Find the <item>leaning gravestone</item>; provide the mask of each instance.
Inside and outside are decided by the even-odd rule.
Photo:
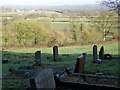
[[[86,53],[83,53],[82,55],[77,58],[76,64],[75,68],[74,73],[83,73],[85,64],[85,61]]]
[[[58,60],[58,46],[54,46],[53,49],[53,60],[56,61]]]
[[[35,54],[35,60],[36,64],[40,65],[41,63],[41,51],[36,51]]]
[[[54,77],[52,69],[45,69],[41,70],[40,73],[39,71],[37,75],[36,73],[36,76],[31,78],[30,81],[30,86],[31,90],[40,90],[42,89],[45,90],[43,89],[47,90],[45,89],[50,90],[54,90],[56,88],[55,84]]]
[[[96,63],[97,61],[97,45],[94,45],[93,48],[93,62]]]
[[[100,49],[99,54],[99,59],[102,59],[103,61],[104,57],[104,49],[103,45]]]

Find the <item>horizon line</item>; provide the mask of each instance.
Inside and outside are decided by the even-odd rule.
[[[72,6],[85,5],[96,5],[96,4],[99,5],[101,4],[99,3],[94,3],[94,4],[92,3],[93,4],[88,3],[86,4],[72,4],[74,5],[70,4],[58,5],[31,5],[33,4],[29,5],[25,4],[27,5],[19,5],[21,4],[17,5],[12,4],[14,5],[0,5],[0,6],[4,7],[5,6],[49,6],[47,7],[52,6]]]

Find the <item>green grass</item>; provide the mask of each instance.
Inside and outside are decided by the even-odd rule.
[[[27,79],[23,79],[25,80],[3,80],[3,84],[2,82],[3,86],[4,89],[2,90],[10,90],[8,89],[13,88],[14,90],[18,89],[22,90],[26,90],[24,89],[28,87],[25,86],[29,86],[29,80]]]
[[[70,23],[68,22],[52,22],[52,25],[53,29],[58,30],[63,30],[71,28],[70,27]]]
[[[92,46],[94,45],[78,46],[61,47],[59,47],[59,57],[60,61],[53,62],[52,60],[53,58],[52,51],[52,47],[50,48],[27,48],[19,49],[7,50],[3,52],[3,58],[9,58],[10,62],[11,63],[5,64],[3,64],[3,75],[6,75],[8,73],[8,69],[11,67],[15,68],[16,69],[20,67],[21,66],[28,66],[29,64],[29,62],[33,62],[34,60],[34,55],[35,51],[40,50],[42,53],[42,64],[47,64],[58,65],[62,65],[67,68],[70,68],[71,72],[73,72],[77,57],[83,53],[84,52],[86,52],[87,53],[86,58],[86,62],[85,66],[84,73],[90,73],[94,74],[100,72],[106,75],[109,75],[118,76],[118,44],[117,42],[114,42],[110,44],[100,44],[98,46],[98,51],[99,51],[101,46],[103,45],[105,50],[105,53],[108,53],[112,55],[113,57],[113,59],[111,60],[105,60],[100,64],[96,63],[92,63]],[[3,80],[3,86],[7,88],[6,83],[11,82],[8,80]],[[48,61],[47,57],[51,58]],[[23,83],[26,83],[26,79],[25,82],[23,79]],[[17,87],[16,83],[14,87]],[[10,85],[11,87],[11,84],[7,85],[9,86]],[[19,84],[21,85],[21,81]],[[13,82],[15,82],[14,80]],[[28,85],[28,82],[27,83]]]
[[[52,60],[50,61],[48,61],[46,57],[50,57],[51,58],[53,57],[52,52],[53,54],[52,48],[35,48],[19,49],[12,50],[8,50],[5,52],[9,54],[6,54],[2,57],[7,56],[5,57],[10,58],[11,62],[13,63],[17,61],[17,60],[21,62],[22,62],[22,60],[27,62],[29,61],[33,61],[34,59],[34,52],[38,50],[40,50],[42,53],[42,59],[43,61],[41,62],[45,63],[50,64],[48,63],[55,64],[68,64],[75,63],[76,61],[77,56],[78,56],[84,52],[88,53],[87,54],[86,61],[86,67],[91,61],[92,63],[92,45],[88,45],[84,46],[75,46],[63,47],[59,47],[59,57],[61,60],[61,62],[52,62]],[[109,44],[104,44],[105,53],[108,53],[112,55],[113,57],[118,55],[118,44],[116,41],[115,43]],[[3,68],[4,66],[7,67],[15,65],[13,64],[9,63],[10,64],[9,66],[7,65],[5,66],[4,64]],[[26,55],[26,53],[32,53],[29,56],[25,57]],[[101,45],[102,47],[102,44],[100,45],[98,45],[98,50],[99,52]],[[25,64],[27,63],[23,63],[21,64]],[[107,62],[106,60],[105,62]],[[114,61],[114,58],[113,59]]]
[[[65,17],[61,18],[55,18],[56,23],[58,20],[58,22],[62,21],[66,22],[70,22],[70,18],[66,18]]]

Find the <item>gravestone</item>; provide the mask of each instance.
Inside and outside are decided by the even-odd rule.
[[[54,77],[52,69],[42,69],[41,71],[36,74],[36,76],[31,78],[30,81],[30,86],[31,90],[39,90],[43,89],[44,90],[45,89],[50,90],[54,90],[56,87],[54,79]]]
[[[96,63],[97,61],[97,45],[94,45],[93,48],[93,63]]]
[[[53,49],[53,60],[56,61],[58,60],[58,46],[54,46]]]
[[[37,65],[40,65],[41,63],[41,51],[36,51],[35,54],[35,61]]]
[[[103,61],[104,57],[104,49],[103,45],[100,49],[99,54],[99,59],[102,59]]]
[[[85,61],[86,53],[83,53],[82,55],[77,58],[76,64],[75,68],[74,73],[83,73],[85,64]]]

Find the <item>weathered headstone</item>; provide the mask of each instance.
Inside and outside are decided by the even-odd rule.
[[[77,60],[75,68],[74,73],[82,73],[84,70],[85,63],[85,59],[86,53],[83,53],[82,55],[77,58]]]
[[[35,54],[35,60],[36,64],[40,65],[41,63],[41,51],[36,51]]]
[[[97,45],[94,45],[93,48],[93,62],[96,63],[97,61]]]
[[[99,59],[102,59],[103,61],[104,57],[104,49],[103,45],[100,49],[99,54]]]
[[[56,61],[58,60],[58,46],[54,46],[53,49],[53,60]]]
[[[30,81],[30,86],[31,90],[39,90],[43,89],[54,90],[56,87],[54,79],[54,77],[52,69],[44,69],[42,70],[36,74],[36,76],[31,78]]]

